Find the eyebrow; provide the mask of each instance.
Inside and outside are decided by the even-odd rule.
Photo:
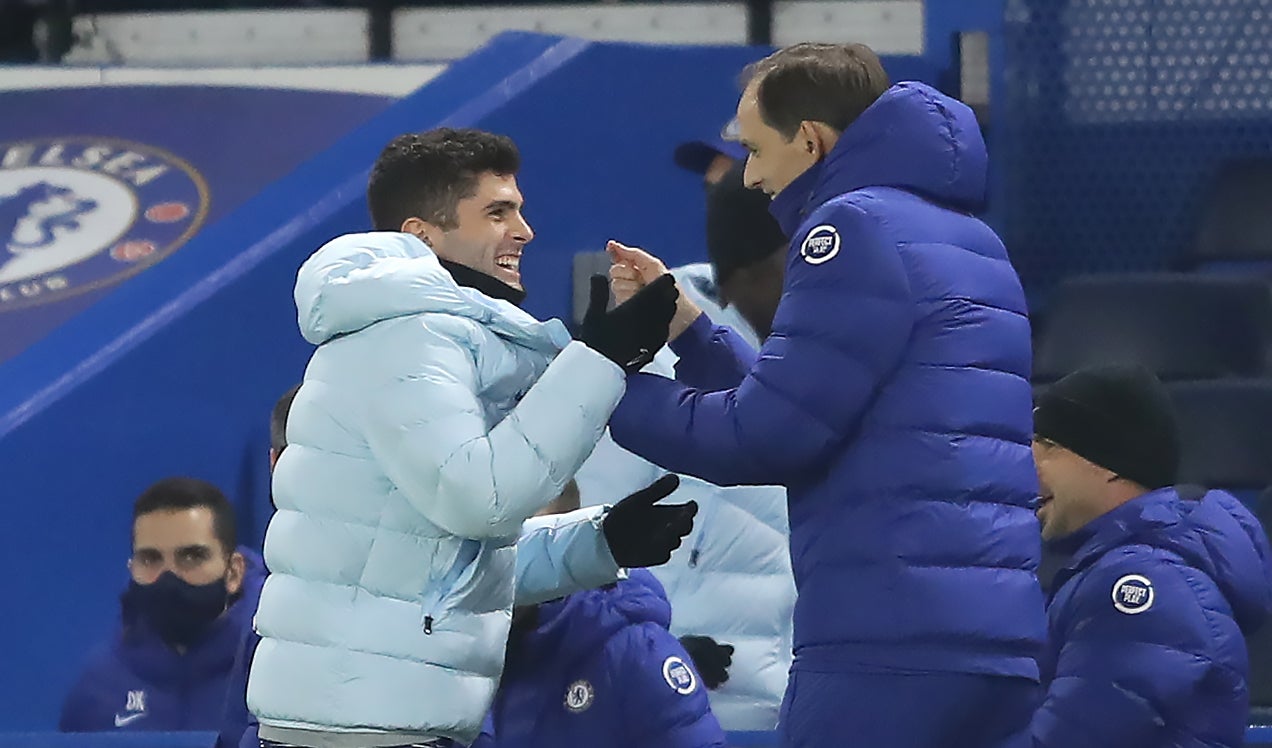
[[[174,553],[186,553],[196,551],[213,551],[214,549],[208,544],[197,543],[178,547],[174,549]],[[139,546],[134,550],[134,554],[139,553],[153,553],[162,555],[162,551],[158,548],[153,546]]]
[[[487,212],[495,210],[520,210],[521,204],[510,200],[497,200],[488,204],[485,209]]]

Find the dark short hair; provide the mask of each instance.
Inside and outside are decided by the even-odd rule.
[[[879,57],[864,44],[835,44],[801,43],[784,48],[744,68],[743,85],[755,84],[759,112],[764,122],[790,140],[804,121],[823,122],[841,133],[891,85]]]
[[[288,445],[286,434],[287,421],[292,404],[301,385],[297,383],[281,396],[275,404],[271,412],[270,425],[270,445],[276,456],[281,454]]]
[[[237,540],[234,510],[227,498],[215,485],[199,479],[187,477],[169,477],[156,482],[144,491],[135,501],[133,511],[134,529],[137,518],[161,511],[176,511],[198,508],[207,508],[213,516],[213,530],[225,553],[231,553],[237,548]]]
[[[445,229],[453,229],[457,221],[456,208],[459,201],[475,194],[478,180],[482,174],[515,175],[520,167],[520,153],[509,137],[474,129],[439,128],[422,133],[401,135],[393,139],[383,150],[372,169],[367,188],[368,204],[375,230],[398,231],[406,220],[416,217]]]

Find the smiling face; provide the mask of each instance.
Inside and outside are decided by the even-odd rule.
[[[459,200],[456,206],[454,227],[446,230],[431,225],[425,240],[441,258],[491,276],[516,289],[522,289],[520,264],[525,245],[533,239],[534,233],[522,214],[523,199],[514,176],[488,172],[480,175],[473,195]]]
[[[1119,504],[1119,493],[1112,484],[1118,479],[1114,473],[1049,440],[1035,437],[1032,446],[1039,483],[1040,502],[1035,512],[1041,524],[1043,540],[1052,540],[1072,534]]]

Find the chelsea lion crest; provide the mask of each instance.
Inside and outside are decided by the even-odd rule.
[[[595,698],[595,690],[588,680],[579,680],[570,684],[566,692],[564,703],[567,710],[572,713],[577,713],[587,710],[592,704]]]
[[[148,267],[180,247],[199,229],[207,213],[209,196],[205,180],[190,165],[167,151],[138,143],[107,138],[72,137],[0,143],[0,312],[52,302],[83,292],[112,285]]]

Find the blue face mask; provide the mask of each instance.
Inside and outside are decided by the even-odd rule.
[[[203,585],[193,585],[181,579],[171,571],[165,571],[156,581],[142,585],[133,580],[121,599],[125,621],[139,615],[169,645],[188,647],[197,642],[208,626],[226,610],[229,604],[229,593],[224,579]]]

